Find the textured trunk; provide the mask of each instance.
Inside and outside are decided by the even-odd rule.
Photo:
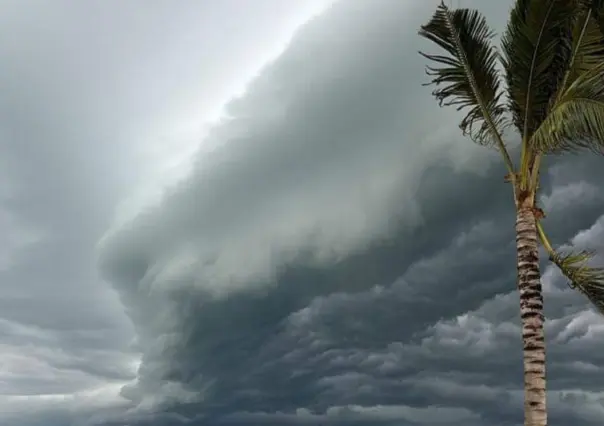
[[[525,426],[547,426],[546,397],[544,324],[542,289],[540,279],[537,232],[535,215],[531,208],[521,206],[517,211],[516,230],[518,281],[518,288],[520,295],[520,306],[522,327],[525,403],[524,401]]]

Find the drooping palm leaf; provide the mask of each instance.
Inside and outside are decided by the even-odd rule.
[[[604,61],[601,64],[581,74],[561,96],[547,116],[533,135],[530,144],[536,149],[543,152],[554,152],[571,151],[583,148],[588,148],[595,152],[601,153],[604,149]]]
[[[583,251],[578,253],[555,253],[549,257],[558,267],[564,275],[568,278],[570,287],[579,291],[584,294],[597,309],[600,313],[604,314],[604,269],[589,266],[588,263],[592,256],[589,252]]]
[[[493,33],[488,26],[485,18],[478,11],[466,9],[451,10],[442,2],[428,23],[422,26],[419,32],[421,36],[433,42],[446,51],[447,55],[420,54],[431,61],[437,63],[437,67],[427,67],[427,74],[435,78],[428,84],[438,86],[432,93],[441,105],[454,105],[459,110],[469,109],[460,126],[464,134],[470,135],[475,142],[486,145],[496,144],[503,154],[509,169],[512,165],[501,138],[501,131],[505,123],[505,108],[501,101],[500,80],[497,69],[498,55],[492,43]]]
[[[503,56],[509,95],[509,108],[513,116],[513,123],[522,135],[523,141],[527,141],[546,116],[551,100],[564,76],[571,53],[570,35],[571,21],[577,5],[577,0],[517,0],[511,13],[507,28],[502,38]]]

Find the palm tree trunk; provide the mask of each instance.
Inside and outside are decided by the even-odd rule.
[[[524,401],[525,426],[547,426],[546,396],[544,322],[542,288],[540,278],[537,232],[535,215],[532,208],[520,206],[517,211],[516,232],[518,279],[518,288],[520,295],[520,307],[522,327],[525,403]]]

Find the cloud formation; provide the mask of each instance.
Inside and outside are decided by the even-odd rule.
[[[215,149],[198,157],[191,174],[166,191],[162,200],[129,222],[111,230],[101,243],[101,269],[120,294],[133,319],[144,355],[137,381],[122,392],[141,413],[148,409],[171,412],[192,424],[373,424],[516,425],[522,410],[520,346],[514,278],[513,210],[496,154],[465,141],[455,130],[459,116],[452,111],[439,110],[422,85],[424,65],[415,53],[419,46],[415,31],[433,9],[431,2],[342,1],[300,30],[285,52],[264,70],[243,95],[226,106],[228,118],[211,131],[208,141]],[[579,296],[574,296],[550,267],[543,272],[548,306],[552,419],[557,422],[574,421],[595,425],[604,409],[593,375],[600,373],[595,347],[602,322]],[[558,242],[594,244],[603,205],[598,185],[597,161],[583,157],[552,160],[544,179],[542,201],[552,214],[548,221]],[[509,5],[488,5],[488,17],[503,16]]]
[[[0,393],[0,419],[5,424],[134,426],[306,424],[375,425],[510,426],[520,424],[522,401],[521,345],[515,284],[512,198],[496,153],[465,140],[457,131],[458,113],[438,107],[424,86],[424,65],[416,50],[425,48],[415,31],[430,16],[436,2],[388,0],[348,0],[339,2],[301,28],[280,56],[261,70],[243,93],[226,105],[223,118],[207,134],[187,173],[155,202],[121,216],[107,229],[107,216],[119,197],[95,180],[95,203],[76,178],[107,170],[119,144],[104,153],[99,170],[69,169],[56,174],[45,157],[36,162],[48,185],[35,193],[28,169],[10,171],[14,182],[29,183],[38,200],[49,200],[51,188],[68,188],[58,206],[42,214],[23,199],[6,209],[37,232],[15,235],[12,241],[29,241],[20,235],[40,235],[26,262],[19,263],[19,242],[0,254],[0,262],[10,258],[11,267],[2,279],[41,281],[31,264],[57,284],[65,277],[64,291],[75,291],[78,283],[95,281],[91,300],[104,292],[89,268],[57,273],[53,265],[75,263],[92,267],[92,240],[105,230],[97,246],[99,272],[119,296],[120,305],[102,298],[98,312],[74,303],[54,304],[56,310],[33,321],[16,303],[19,292],[0,299],[0,329],[4,345],[0,381],[20,382],[18,376],[38,379]],[[604,407],[600,383],[604,321],[544,262],[551,424],[600,425]],[[545,224],[557,243],[599,249],[604,231],[604,200],[599,184],[604,177],[599,157],[580,156],[547,159],[540,201],[549,213]],[[466,1],[461,5],[482,8],[497,29],[502,28],[510,3]],[[121,172],[106,178],[115,184],[136,181],[125,177],[136,153],[128,150],[112,165]],[[137,340],[129,347],[120,321],[114,320],[123,305]],[[39,402],[25,424],[28,396],[36,394]],[[137,123],[162,114],[154,108],[133,117]],[[110,118],[124,120],[135,110],[123,105]],[[40,310],[40,299],[31,299],[28,308]],[[88,158],[83,148],[75,157]],[[23,156],[15,143],[12,153]],[[36,349],[23,351],[33,341]]]
[[[186,153],[198,141],[200,121],[211,120],[224,100],[266,56],[274,55],[294,26],[327,1],[313,0],[297,6],[282,1],[258,0],[246,6],[234,1],[181,3],[136,1],[118,5],[96,0],[83,3],[66,0],[39,2],[17,0],[5,2],[0,19],[0,92],[0,235],[0,424],[9,426],[94,424],[123,414],[129,401],[119,395],[121,388],[136,377],[140,355],[132,340],[135,332],[114,290],[98,277],[95,245],[115,215],[124,220],[123,200],[144,184],[151,187],[169,173],[183,154],[171,152],[178,148]],[[216,22],[227,22],[238,30],[232,37]],[[127,217],[139,201],[130,202]],[[238,14],[232,14],[236,2]]]

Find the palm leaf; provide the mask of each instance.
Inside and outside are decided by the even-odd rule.
[[[555,253],[549,257],[558,267],[564,275],[568,278],[570,287],[579,291],[584,294],[597,309],[600,313],[604,314],[604,269],[592,267],[588,265],[588,261],[592,258],[592,254],[585,251],[577,253]]]
[[[436,55],[419,52],[422,56],[439,65],[438,67],[427,66],[427,74],[433,78],[431,82],[426,84],[438,86],[432,93],[441,105],[454,105],[459,110],[467,110],[467,114],[461,122],[460,127],[465,135],[469,135],[475,142],[485,145],[496,143],[502,148],[501,131],[504,125],[504,115],[505,109],[501,102],[500,80],[497,69],[498,55],[492,43],[494,34],[488,26],[485,17],[475,10],[463,9],[450,10],[445,4],[441,3],[428,23],[421,27],[419,35],[433,42],[446,51],[447,55]]]
[[[586,7],[592,11],[592,14],[598,24],[598,26],[604,35],[604,0],[582,0],[586,3]]]
[[[604,63],[604,39],[601,24],[604,23],[602,11],[603,0],[578,0],[576,10],[570,22],[570,33],[571,53],[565,76],[562,83],[558,88],[558,98],[584,73]]]
[[[601,153],[604,148],[604,61],[599,66],[595,67],[580,75],[562,95],[546,118],[532,136],[530,145],[541,152],[554,152],[573,151],[583,148],[588,148],[595,152]]]
[[[528,140],[547,115],[548,108],[566,71],[571,52],[571,45],[569,41],[569,31],[578,0],[517,0],[511,14],[507,28],[502,38],[504,65],[509,94],[509,108],[513,116],[513,122],[521,134],[524,141]]]

